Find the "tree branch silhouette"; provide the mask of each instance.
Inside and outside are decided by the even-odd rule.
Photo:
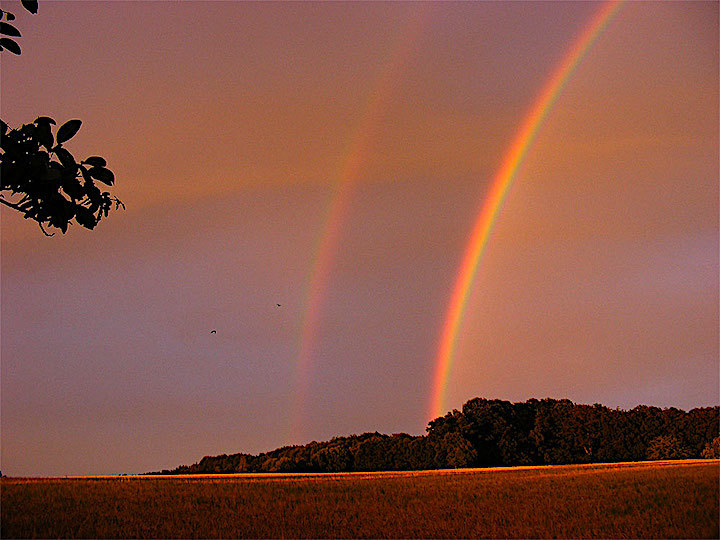
[[[54,135],[52,127],[56,122],[52,118],[41,116],[29,124],[25,124],[18,128],[10,129],[6,123],[0,120],[0,202],[6,206],[23,213],[25,218],[37,221],[42,232],[47,236],[54,236],[46,231],[44,226],[54,227],[65,233],[73,221],[86,228],[93,229],[102,218],[107,216],[111,209],[125,208],[124,204],[116,197],[98,187],[97,183],[113,186],[114,176],[105,159],[99,156],[92,156],[78,162],[75,158],[63,145],[77,133],[82,123],[76,119],[69,120],[60,126]],[[0,34],[7,37],[0,37],[0,51],[8,51],[17,55],[21,55],[21,48],[13,38],[21,37],[20,31],[8,22],[15,19],[14,14],[0,9]],[[34,0],[22,0],[23,7],[34,15],[38,10],[38,2]],[[16,200],[7,200],[5,192],[11,197]]]

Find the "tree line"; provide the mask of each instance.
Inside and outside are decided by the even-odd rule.
[[[687,412],[674,408],[661,408],[641,405],[631,410],[612,409],[600,404],[590,405],[576,404],[569,400],[544,399],[513,403],[507,401],[476,398],[464,404],[461,411],[455,410],[429,422],[426,436],[412,436],[404,433],[389,435],[374,433],[333,438],[328,441],[285,447],[257,455],[240,453],[205,457],[195,464],[148,474],[192,474],[253,472],[333,472],[405,470],[526,465],[573,464],[597,462],[638,461],[649,459],[720,458],[720,406],[697,408]]]

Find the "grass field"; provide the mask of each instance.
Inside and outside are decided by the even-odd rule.
[[[719,510],[720,460],[689,460],[685,461],[415,472],[290,475],[230,475],[155,477],[7,478],[1,479],[1,538],[44,537],[132,537],[155,538],[198,537],[398,537],[467,538],[490,537],[719,538]]]

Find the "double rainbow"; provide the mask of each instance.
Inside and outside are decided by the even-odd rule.
[[[428,4],[422,3],[412,13],[403,31],[399,32],[397,40],[374,85],[362,115],[350,139],[343,157],[325,218],[321,227],[305,289],[305,310],[303,315],[296,366],[294,402],[291,411],[289,440],[296,442],[302,437],[300,431],[311,377],[314,370],[313,359],[319,328],[321,310],[334,261],[337,257],[342,226],[347,219],[355,185],[378,125],[392,97],[402,78],[402,70],[411,54],[418,44],[427,21]]]
[[[446,312],[435,359],[429,419],[444,415],[444,400],[459,330],[480,259],[486,246],[496,218],[521,165],[544,120],[574,71],[600,34],[619,10],[622,0],[613,0],[603,5],[574,42],[541,91],[506,154],[478,214],[468,241]]]

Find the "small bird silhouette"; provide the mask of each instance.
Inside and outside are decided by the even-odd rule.
[[[216,334],[217,333],[216,330],[212,329],[210,333],[212,334]]]
[[[281,307],[281,304],[277,303],[279,304],[276,304],[277,307]]]

